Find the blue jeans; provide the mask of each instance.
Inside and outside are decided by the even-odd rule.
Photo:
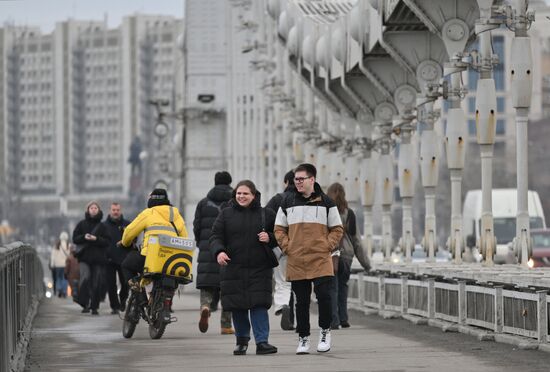
[[[339,326],[341,322],[348,322],[348,316],[347,302],[348,298],[348,283],[350,276],[351,266],[351,262],[345,260],[340,258],[338,265],[338,272],[335,274],[331,289],[332,317],[331,326]]]
[[[252,327],[256,344],[266,342],[268,342],[269,332],[269,325],[268,310],[264,307],[258,307],[248,310],[232,310],[231,314],[232,314],[233,323],[235,330],[235,334],[237,341],[246,339],[250,340],[250,329],[252,323]]]
[[[56,291],[58,295],[63,295],[64,297],[67,293],[67,285],[68,283],[64,276],[64,269],[65,268],[62,267],[58,268],[54,268],[56,282],[55,280],[55,291]]]

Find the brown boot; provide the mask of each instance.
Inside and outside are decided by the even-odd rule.
[[[230,335],[235,333],[234,329],[231,327],[222,327],[221,330],[221,334],[224,335]]]
[[[210,315],[210,311],[208,307],[204,305],[201,309],[200,313],[199,328],[200,332],[205,333],[207,332],[208,328],[208,322]]]

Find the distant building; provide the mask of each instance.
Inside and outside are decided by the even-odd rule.
[[[228,61],[226,48],[228,40],[227,33],[227,14],[228,2],[224,0],[186,0],[185,5],[185,14],[186,18],[184,47],[186,60],[185,77],[185,92],[184,105],[185,139],[183,150],[181,204],[190,232],[196,205],[214,184],[214,174],[220,170],[228,170],[228,159],[230,155],[227,148],[227,124],[226,113],[228,102],[227,97],[228,93],[226,65]],[[238,182],[234,174],[233,181]]]
[[[15,208],[42,216],[59,214],[72,217],[80,216],[87,201],[94,199],[102,201],[105,208],[111,200],[127,201],[130,193],[130,143],[137,136],[141,137],[144,151],[149,155],[144,157],[143,178],[137,183],[143,188],[151,188],[155,165],[147,160],[154,158],[154,141],[150,141],[155,119],[154,109],[149,103],[150,99],[173,99],[175,70],[183,69],[181,51],[177,47],[177,41],[183,30],[183,20],[170,16],[134,15],[124,18],[122,25],[110,30],[105,22],[69,20],[57,23],[54,32],[44,35],[34,27],[17,27],[6,24],[0,31],[0,84],[2,91],[0,98],[1,115],[0,192],[3,200],[0,216],[6,218],[8,210]]]

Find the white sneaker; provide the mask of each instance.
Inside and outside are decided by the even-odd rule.
[[[320,352],[327,352],[330,350],[331,346],[331,332],[330,328],[326,329],[321,329],[320,332],[319,342],[317,347],[317,351]]]
[[[307,336],[305,337],[299,337],[299,343],[296,352],[296,354],[300,355],[303,354],[309,354],[310,342],[309,337]]]

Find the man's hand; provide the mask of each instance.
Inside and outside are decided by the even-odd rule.
[[[224,252],[220,252],[217,257],[217,261],[219,265],[224,266],[228,265],[230,259],[226,253]]]

